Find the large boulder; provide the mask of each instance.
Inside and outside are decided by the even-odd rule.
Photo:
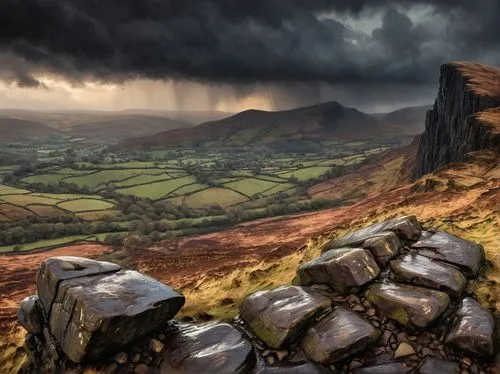
[[[295,364],[291,363],[287,363],[281,364],[274,366],[266,366],[256,371],[255,374],[331,374],[331,372],[325,367],[308,362],[298,363]]]
[[[240,316],[248,325],[255,335],[270,347],[278,349],[297,338],[308,326],[317,317],[323,314],[330,309],[332,301],[327,297],[306,288],[295,286],[283,286],[270,291],[260,291],[250,295],[245,298],[240,307]]]
[[[380,313],[400,323],[405,326],[411,326],[424,328],[434,321],[445,311],[449,304],[450,298],[446,293],[434,290],[408,285],[388,283],[370,285],[366,293],[366,297],[370,303],[374,304]]]
[[[159,373],[194,374],[204,373],[209,374],[239,374],[247,373],[255,366],[255,357],[252,346],[235,327],[225,323],[210,323],[199,325],[192,325],[182,324],[175,327],[166,335],[164,351]]]
[[[494,352],[494,321],[492,315],[481,307],[476,301],[470,298],[465,298],[461,303],[456,315],[456,321],[452,329],[446,339],[446,343],[454,347],[474,355],[481,356],[491,356]]]
[[[158,328],[175,315],[183,305],[185,301],[184,297],[171,288],[149,277],[134,271],[121,271],[116,273],[86,276],[63,280],[59,284],[55,298],[52,304],[49,323],[51,331],[70,360],[80,362],[87,359],[92,360],[116,350],[130,342]]]
[[[442,231],[424,231],[419,239],[412,247],[419,250],[419,254],[432,258],[441,260],[460,267],[467,275],[473,276],[477,276],[482,262],[484,258],[484,250],[482,246],[462,239]]]
[[[460,374],[461,372],[459,363],[439,359],[427,357],[424,361],[419,371],[420,374]]]
[[[329,251],[324,253],[319,257],[303,265],[299,268],[295,282],[302,285],[322,284],[326,284],[339,291],[347,291],[352,287],[359,287],[375,279],[379,275],[380,270],[372,255],[367,251],[361,248],[342,248]]]
[[[332,240],[326,247],[327,250],[335,248],[348,247],[354,247],[361,246],[367,240],[385,231],[391,231],[397,234],[398,237],[406,241],[414,241],[418,239],[421,233],[421,227],[415,216],[403,216],[369,226],[348,234],[343,237]]]
[[[398,254],[402,246],[401,241],[395,233],[391,231],[386,231],[377,234],[370,238],[365,241],[360,245],[361,247],[369,250],[375,258],[379,265],[383,266],[391,259]]]
[[[38,334],[42,334],[43,323],[44,317],[41,304],[38,296],[29,296],[22,300],[17,314],[18,320],[21,324],[29,333]]]
[[[353,370],[353,374],[401,374],[410,373],[414,370],[412,367],[407,365],[403,362],[394,362],[390,363],[378,364],[359,368]],[[437,372],[434,374],[442,374]]]
[[[37,281],[37,292],[45,311],[47,317],[50,316],[50,311],[52,303],[55,298],[57,291],[60,282],[71,279],[94,275],[105,274],[116,272],[122,268],[119,265],[112,263],[92,260],[85,258],[65,256],[53,257],[48,259],[42,263],[38,272]]]
[[[342,307],[336,307],[331,314],[315,325],[309,328],[302,344],[304,351],[309,358],[315,362],[323,364],[331,364],[342,360],[365,349],[379,338],[380,332],[376,329],[367,321],[355,313]]]
[[[409,253],[402,258],[391,262],[391,266],[396,276],[405,281],[418,285],[444,291],[455,296],[459,296],[465,288],[466,283],[466,279],[462,273],[455,268],[439,261],[434,261],[424,256],[419,255],[415,253]]]

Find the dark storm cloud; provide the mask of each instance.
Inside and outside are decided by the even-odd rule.
[[[485,59],[497,61],[500,29],[500,2],[496,0],[433,0],[352,0],[348,1],[328,0],[36,0],[1,0],[0,5],[0,54],[16,58],[0,58],[0,79],[13,81],[25,86],[35,86],[39,83],[31,75],[36,72],[48,72],[58,74],[76,82],[88,78],[115,81],[137,78],[164,79],[186,78],[200,81],[233,83],[266,82],[326,82],[334,84],[354,83],[425,84],[435,80],[437,65],[449,59]],[[345,25],[345,15],[354,18],[370,12],[383,12],[382,26],[369,35],[363,35]],[[414,21],[408,15],[409,9],[418,5],[432,7],[434,22],[425,19]]]

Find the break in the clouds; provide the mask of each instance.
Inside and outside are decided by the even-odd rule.
[[[494,0],[256,0],[1,0],[0,5],[0,80],[16,83],[20,86],[44,86],[37,77],[46,74],[59,76],[75,84],[86,81],[121,82],[137,79],[170,80],[194,80],[198,82],[238,85],[236,93],[247,94],[254,84],[275,84],[279,86],[314,82],[347,88],[343,94],[348,96],[351,89],[368,88],[367,95],[375,96],[382,85],[422,88],[435,82],[438,65],[449,60],[468,59],[495,64],[500,63],[500,1]]]

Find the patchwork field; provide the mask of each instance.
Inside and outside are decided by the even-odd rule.
[[[116,204],[114,202],[105,200],[100,196],[94,195],[59,194],[39,193],[33,193],[28,190],[20,189],[10,186],[0,184],[0,215],[3,221],[17,220],[32,216],[56,216],[81,212],[100,211],[109,210],[115,208]]]

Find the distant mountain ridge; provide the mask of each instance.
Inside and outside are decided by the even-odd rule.
[[[192,128],[167,131],[150,136],[127,139],[119,144],[124,147],[171,146],[182,144],[240,146],[255,144],[271,145],[276,142],[287,140],[291,141],[310,140],[325,140],[329,138],[344,139],[361,139],[403,136],[412,136],[422,131],[427,107],[422,107],[412,111],[408,109],[404,112],[392,116],[388,115],[378,116],[366,114],[353,108],[343,106],[336,102],[328,102],[317,105],[290,110],[270,112],[258,110],[248,110],[218,121],[211,121]],[[408,125],[404,117],[416,116],[415,112],[421,114],[421,122],[416,126],[414,118]]]

